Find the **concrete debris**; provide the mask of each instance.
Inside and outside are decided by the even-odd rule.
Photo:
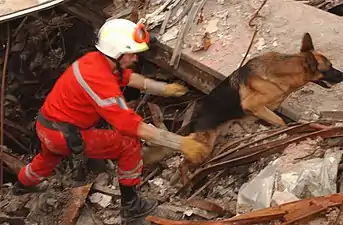
[[[230,121],[214,131],[195,134],[196,139],[209,146],[208,156],[200,165],[192,165],[185,161],[182,154],[141,141],[144,166],[142,182],[139,188],[143,197],[151,197],[159,200],[161,217],[173,220],[151,217],[146,218],[158,224],[233,224],[239,221],[267,223],[275,219],[286,225],[307,217],[309,224],[333,224],[341,212],[337,207],[343,203],[342,195],[326,196],[336,193],[336,181],[340,178],[341,193],[343,188],[342,137],[342,113],[338,104],[332,112],[333,101],[326,99],[327,92],[339,93],[337,89],[326,92],[309,86],[289,98],[289,102],[278,111],[296,123],[284,128],[277,128],[252,120]],[[89,172],[85,183],[81,184],[74,181],[68,160],[64,159],[49,178],[41,184],[43,192],[13,197],[11,190],[19,171],[40,149],[39,143],[32,136],[35,115],[53,84],[65,68],[78,57],[93,48],[94,26],[104,20],[100,3],[85,2],[73,8],[69,5],[63,5],[58,10],[52,9],[22,18],[13,23],[11,55],[6,83],[4,133],[6,146],[0,156],[4,164],[5,183],[0,190],[0,224],[71,224],[84,225],[105,224],[120,225],[120,192],[113,162],[109,171]],[[221,53],[224,48],[231,48],[234,41],[232,31],[238,29],[230,20],[239,14],[244,20],[250,15],[238,1],[230,2],[223,0],[203,1],[158,0],[141,2],[135,6],[126,0],[111,7],[123,12],[111,16],[118,18],[125,17],[145,23],[150,31],[155,32],[161,24],[164,30],[158,39],[163,42],[177,43],[178,48],[174,55],[160,48],[157,55],[160,65],[166,60],[165,67],[146,62],[133,69],[149,77],[171,82],[180,78],[198,89],[190,88],[190,93],[180,98],[166,98],[151,96],[140,97],[140,93],[125,89],[124,94],[133,109],[143,117],[144,121],[162,129],[185,135],[191,132],[192,119],[197,113],[197,105],[204,93],[208,93],[217,81],[208,70],[199,70],[198,62],[188,63],[179,61],[185,51],[190,51],[204,61],[213,60],[222,64],[227,55]],[[262,32],[271,36],[257,36],[254,48],[260,51],[285,45],[267,25]],[[3,56],[5,43],[0,31],[0,68],[4,65]],[[328,100],[325,106],[318,108],[318,103],[309,101],[318,95],[318,101]],[[188,77],[184,74],[205,74],[208,79],[202,80],[195,76]],[[214,3],[222,9],[204,11]],[[168,61],[173,57],[175,67],[171,68]],[[301,109],[294,107],[293,102],[301,102]],[[259,2],[247,3],[255,9]],[[212,52],[219,52],[217,59]],[[320,7],[326,10],[328,4]],[[91,8],[94,14],[87,14]],[[268,6],[263,13],[268,13]],[[252,35],[243,33],[242,36]]]
[[[288,202],[292,202],[294,201],[301,200],[298,198],[293,194],[287,191],[281,191],[283,192],[277,191],[275,191],[271,199],[271,206],[278,206]]]
[[[267,47],[265,42],[264,38],[258,38],[258,40],[256,44],[255,45],[256,49],[259,51],[260,51]]]
[[[209,32],[205,32],[204,36],[202,38],[200,44],[198,41],[195,46],[192,46],[192,52],[197,52],[202,50],[206,50],[205,51],[209,49],[212,43],[211,44],[211,40]]]
[[[238,194],[237,209],[237,213],[245,213],[252,210],[267,208],[271,206],[272,197],[274,191],[288,192],[296,197],[300,199],[312,197],[329,195],[336,193],[336,183],[338,166],[343,152],[336,149],[334,150],[326,150],[318,149],[318,151],[325,152],[324,158],[314,158],[296,163],[295,156],[296,158],[300,151],[303,154],[308,154],[303,146],[308,143],[301,143],[298,145],[291,145],[284,150],[284,155],[272,162],[264,169],[252,180],[242,186]],[[314,144],[310,142],[309,144]]]
[[[174,28],[169,29],[167,32],[162,35],[161,41],[166,42],[171,40],[176,39],[179,32],[179,29],[176,27],[172,27]]]
[[[157,191],[158,189],[160,197],[165,195],[168,188],[168,184],[166,183],[169,182],[161,178],[155,178],[152,180],[148,181],[151,185],[155,186],[155,187]]]
[[[89,199],[91,203],[96,204],[97,204],[103,208],[105,208],[110,205],[112,198],[111,196],[107,195],[97,192],[92,194],[87,198]]]
[[[76,223],[76,225],[94,225],[101,224],[103,223],[99,220],[95,218],[94,213],[90,210],[88,206],[86,204],[86,207],[83,207],[80,212],[80,215]]]
[[[218,31],[218,29],[217,25],[219,21],[219,19],[214,19],[209,21],[207,26],[206,27],[206,32],[210,33],[211,34]]]
[[[328,209],[332,207],[339,206],[343,204],[343,194],[330,195],[330,196],[310,198],[302,200],[296,201],[265,209],[258,210],[248,213],[235,216],[229,219],[225,219],[213,221],[176,221],[165,219],[159,217],[153,216],[149,216],[145,219],[156,224],[169,225],[206,225],[229,224],[236,224],[238,223],[253,224],[265,222],[270,222],[274,221],[284,225],[287,224],[291,224],[295,222],[301,222],[309,219],[315,215]]]

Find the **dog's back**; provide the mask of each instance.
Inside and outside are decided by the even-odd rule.
[[[289,94],[301,88],[309,82],[313,82],[325,88],[330,88],[334,85],[343,81],[343,73],[333,67],[330,61],[323,55],[315,50],[309,33],[305,33],[302,39],[300,52],[295,54],[283,54],[276,52],[269,52],[256,57],[250,60],[243,66],[235,71],[208,95],[204,97],[202,105],[196,118],[193,122],[193,128],[196,132],[200,132],[213,129],[225,122],[229,120],[241,118],[247,113],[251,114],[272,124],[280,126],[284,126],[285,122],[277,115],[273,111],[277,109],[283,101],[287,98]]]
[[[199,110],[193,125],[193,129],[196,131],[203,131],[214,128],[226,121],[229,120],[243,117],[245,114],[241,106],[241,99],[239,90],[241,84],[247,84],[248,80],[248,77],[252,75],[251,70],[249,67],[249,62],[243,66],[239,69],[235,71],[227,78],[223,81],[214,89],[208,95],[203,98],[202,104]]]
[[[303,56],[296,54],[284,54],[276,52],[269,52],[252,58],[240,68],[236,70],[216,87],[211,93],[203,98],[202,104],[192,125],[193,129],[197,132],[201,132],[215,128],[226,121],[244,117],[247,113],[242,106],[242,102],[246,97],[246,95],[252,95],[264,92],[268,93],[267,97],[279,94],[281,96],[275,105],[284,100],[287,96],[293,90],[293,86],[299,86],[299,83],[303,83],[304,74],[306,73],[306,68]],[[276,93],[271,90],[277,86],[280,89],[281,93]],[[288,86],[284,90],[282,85]]]

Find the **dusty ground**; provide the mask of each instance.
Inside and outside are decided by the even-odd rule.
[[[26,224],[61,224],[60,221],[66,217],[65,211],[69,201],[70,191],[75,182],[71,180],[67,168],[67,173],[63,172],[49,178],[49,187],[46,193],[27,195],[23,197],[13,197],[8,191],[8,189],[2,189],[0,209],[5,213],[12,216],[17,216],[26,218]],[[223,217],[216,213],[203,210],[191,206],[182,198],[173,195],[182,184],[172,179],[177,171],[181,156],[174,156],[160,163],[160,167],[161,171],[144,185],[141,189],[142,196],[158,199],[160,203],[158,215],[171,219],[214,219]],[[225,218],[236,214],[236,208],[237,194],[242,184],[252,179],[271,161],[276,159],[280,154],[275,154],[261,160],[248,166],[235,167],[228,175],[215,181],[201,193],[200,193],[196,199],[205,199],[210,201],[223,208],[226,212]],[[87,198],[85,205],[82,209],[77,224],[85,224],[89,225],[98,224],[120,224],[119,209],[119,201],[120,203],[118,184],[114,176],[113,184],[108,183],[108,175],[102,173],[95,182],[101,186],[110,189],[113,195],[104,195],[97,190],[92,189]],[[316,157],[322,157],[322,155],[327,149],[318,146],[320,139],[305,141],[298,145],[290,145],[281,156],[285,169],[294,163],[299,161],[298,158],[305,157],[309,159]],[[218,145],[222,145],[233,138],[241,137],[248,134],[246,132],[252,133],[267,129],[263,126],[258,124],[245,123],[245,131],[240,125],[234,124],[229,124],[223,129],[222,134],[219,138]],[[330,221],[337,217],[337,210],[330,210],[314,223],[310,224],[330,224]]]
[[[23,197],[14,197],[8,192],[9,188],[1,188],[0,203],[1,212],[14,216],[25,218],[25,224],[59,224],[62,216],[64,207],[69,200],[71,184],[68,173],[62,176],[58,174],[49,179],[49,188],[47,193],[27,195]],[[160,205],[160,213],[166,217],[174,219],[206,219],[221,218],[217,214],[208,212],[189,206],[184,199],[172,196],[181,184],[173,179],[179,165],[181,156],[177,155],[162,162],[159,166],[161,171],[141,188],[142,195],[158,199],[162,202],[169,197],[168,201]],[[204,25],[209,29],[214,27],[207,24],[214,19],[219,19],[219,30],[223,32],[211,36],[216,43],[209,52],[200,52],[198,56],[205,62],[210,58],[218,57],[218,61],[222,60],[223,56],[218,56],[215,52],[219,53],[222,48],[237,49],[231,44],[234,39],[230,32],[236,29],[237,17],[243,20],[245,25],[253,10],[259,6],[260,1],[224,1],[218,5],[215,0],[207,2],[219,8],[214,14],[206,14]],[[227,211],[226,217],[236,214],[236,203],[238,191],[242,184],[255,177],[271,160],[275,159],[278,155],[274,155],[247,166],[238,167],[229,174],[211,185],[198,196],[214,202]],[[118,185],[115,176],[112,184],[108,184],[106,178],[102,177],[99,182],[105,187],[109,188],[116,193],[111,196],[103,196],[96,190],[92,190],[89,194],[85,205],[82,209],[77,224],[89,225],[94,224],[120,224]],[[324,110],[328,111],[342,109],[343,105],[342,101],[343,97],[342,84],[337,86],[330,90],[325,90],[315,85],[310,85],[289,98],[289,103],[296,107],[300,107],[301,114],[304,119],[318,119],[319,112]],[[263,28],[262,35],[257,37],[257,41],[254,46],[254,54],[259,54],[262,50],[282,48],[290,43],[273,39],[277,35],[285,35],[283,18],[275,18],[279,27],[277,31],[274,29],[269,31],[268,24]],[[252,122],[245,122],[241,125],[234,123],[230,123],[222,129],[218,142],[219,146],[224,145],[229,140],[269,128]],[[250,40],[250,35],[243,36],[241,41],[245,43],[238,52],[238,57],[230,59],[230,66],[234,67],[240,62],[241,56],[245,52],[246,46]],[[336,217],[337,211],[333,211],[324,216],[320,224],[330,224],[329,220]],[[267,6],[262,15],[270,17],[274,12]],[[340,50],[341,46],[337,47],[338,43],[331,43],[330,49]],[[305,30],[299,28],[300,32],[297,36],[297,40],[291,40],[300,45],[299,35]],[[195,43],[190,34],[187,41]],[[338,54],[328,53],[334,57]],[[296,156],[302,157],[304,152]],[[340,61],[335,57],[335,62]],[[314,143],[306,143],[310,146]],[[143,110],[142,115],[146,116]],[[150,170],[144,173],[149,174]],[[303,147],[308,150],[313,149]],[[220,62],[226,64],[228,62]]]
[[[287,100],[287,102],[299,111],[303,119],[310,120],[316,120],[320,118],[320,111],[341,111],[343,108],[343,84],[339,84],[330,89],[325,89],[315,84],[310,84],[304,88],[296,93],[292,94]]]

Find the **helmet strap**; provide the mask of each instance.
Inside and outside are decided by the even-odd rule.
[[[119,81],[122,82],[123,78],[123,69],[120,64],[120,60],[122,59],[123,55],[122,53],[122,55],[117,58],[118,59],[111,58],[114,63],[115,61],[116,67],[117,72],[118,70]]]

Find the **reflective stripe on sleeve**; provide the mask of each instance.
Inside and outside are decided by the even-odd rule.
[[[127,110],[128,108],[125,101],[123,97],[112,97],[104,99],[101,99],[91,88],[83,78],[81,73],[79,67],[78,61],[75,61],[72,65],[73,70],[74,74],[78,82],[81,86],[94,101],[101,107],[111,106],[116,104],[122,109]]]
[[[28,179],[34,182],[37,180],[41,181],[45,178],[40,176],[39,175],[32,171],[31,164],[30,162],[26,167],[25,170],[25,175],[27,178]]]

